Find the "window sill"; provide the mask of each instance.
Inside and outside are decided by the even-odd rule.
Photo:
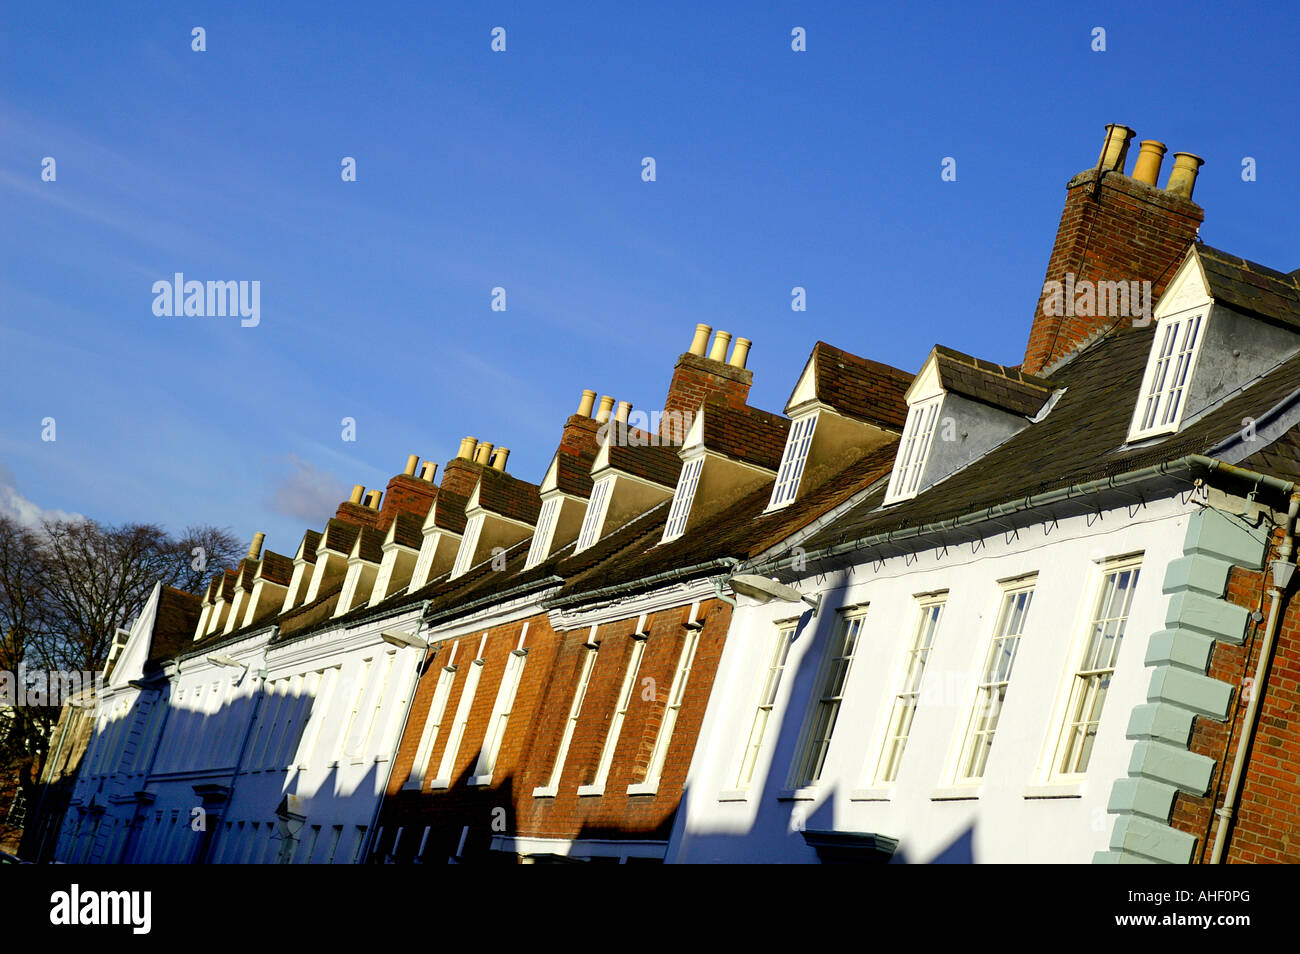
[[[539,786],[534,789],[532,794],[534,798],[552,797],[556,797],[558,789],[552,786]]]
[[[868,787],[851,791],[849,797],[851,801],[874,801],[887,802],[892,800],[892,789],[888,787]]]
[[[1064,782],[1027,786],[1023,794],[1024,799],[1080,798],[1083,793],[1083,782]]]
[[[428,787],[432,790],[444,790],[450,788],[451,780],[448,778],[443,778],[441,779],[436,779],[430,782]]]
[[[960,784],[939,787],[930,792],[929,798],[933,801],[977,800],[980,796],[982,784]]]
[[[719,792],[718,797],[718,802],[745,802],[749,800],[749,794],[748,790],[727,790]]]
[[[777,797],[778,801],[814,801],[818,795],[820,790],[817,786],[807,786],[791,790],[784,790],[777,793]]]
[[[580,797],[603,796],[604,792],[604,784],[580,785],[577,790],[577,795]]]
[[[634,783],[628,786],[627,793],[630,796],[643,795],[656,795],[658,791],[658,782],[642,782],[640,783]]]
[[[488,774],[473,776],[467,780],[467,785],[473,787],[481,787],[491,785],[492,779],[492,773]]]

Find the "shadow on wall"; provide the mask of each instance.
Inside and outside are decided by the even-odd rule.
[[[361,792],[370,807],[388,763],[373,760],[360,778],[342,779],[334,767],[308,790],[301,790],[302,775],[285,767],[296,765],[305,732],[310,726],[314,697],[303,692],[282,694],[263,683],[253,695],[234,699],[213,712],[167,707],[163,726],[150,720],[154,708],[141,692],[127,712],[94,735],[77,770],[76,789],[81,804],[65,809],[68,792],[60,805],[52,799],[45,822],[44,858],[76,863],[273,863],[281,859],[285,839],[296,842],[288,854],[291,861],[304,849],[275,815],[286,794],[301,795],[302,831],[310,834],[312,827],[345,828],[347,861],[358,857],[374,815],[369,807],[359,815],[354,793]],[[97,774],[101,758],[117,759],[122,772]]]
[[[810,643],[793,672],[786,670],[791,692],[771,746],[772,755],[763,775],[761,766],[750,783],[753,819],[744,829],[684,832],[684,820],[679,809],[672,848],[687,861],[706,863],[912,863],[898,847],[897,832],[863,832],[846,829],[837,817],[836,797],[833,792],[809,811],[809,802],[790,799],[788,792],[798,784],[790,777],[800,756],[806,718],[811,716],[828,642],[837,636],[846,593],[847,571],[835,571],[821,580],[822,606],[815,617],[810,609],[801,616],[794,639]],[[929,863],[974,863],[973,826],[961,833]],[[690,805],[692,790],[683,791],[682,806]],[[737,749],[729,739],[725,751],[735,753]],[[716,798],[716,792],[700,794],[703,799]],[[757,694],[758,686],[746,687],[747,693]],[[761,625],[750,632],[766,632]],[[733,633],[731,639],[750,637]]]

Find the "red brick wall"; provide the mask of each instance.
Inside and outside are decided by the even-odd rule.
[[[422,734],[438,675],[451,650],[443,647],[421,680],[407,728],[398,750],[383,816],[385,849],[399,825],[406,828],[398,855],[405,858],[418,846],[425,826],[431,826],[425,861],[442,861],[457,849],[463,829],[468,826],[464,857],[483,857],[495,834],[527,837],[668,839],[730,621],[730,606],[714,599],[701,605],[698,619],[705,622],[656,795],[628,796],[627,785],[643,781],[686,635],[687,605],[665,610],[647,618],[648,640],[603,795],[578,797],[576,788],[592,779],[630,656],[635,618],[602,625],[597,634],[601,647],[555,797],[535,798],[532,790],[548,783],[580,672],[589,629],[555,633],[544,615],[529,619],[528,656],[490,787],[471,788],[465,785],[484,737],[509,652],[516,647],[522,621],[489,630],[484,656],[487,661],[478,685],[467,731],[460,747],[450,790],[401,792]],[[456,678],[430,762],[436,771],[481,633],[460,638]],[[646,677],[654,679],[652,699],[643,698]]]
[[[431,482],[403,474],[398,474],[390,479],[384,497],[378,526],[385,531],[390,527],[398,512],[405,512],[422,518],[428,515],[437,494],[437,486]]]
[[[1271,666],[1260,699],[1259,715],[1224,859],[1230,863],[1300,863],[1300,717],[1300,601],[1293,598],[1284,603]],[[1250,694],[1261,690],[1252,683],[1264,635],[1265,621],[1250,624],[1243,647],[1217,643],[1208,674],[1237,688],[1228,722],[1202,717],[1195,718],[1190,749],[1217,761],[1209,796],[1176,795],[1171,824],[1199,838],[1195,862],[1209,862],[1219,822],[1213,811],[1223,806]],[[1270,602],[1266,593],[1269,571],[1234,568],[1230,574],[1227,601],[1267,614]]]
[[[380,512],[345,500],[339,506],[335,514],[335,518],[354,525],[375,528],[379,527],[380,517]]]
[[[688,415],[693,416],[704,401],[715,394],[721,394],[732,407],[741,407],[745,405],[752,381],[752,372],[688,353],[683,353],[675,367],[668,394],[665,400],[663,419],[659,429],[660,437],[672,437],[671,429],[678,426],[675,419],[686,420]]]
[[[1102,177],[1098,198],[1095,173],[1091,171],[1076,176],[1067,187],[1067,196],[1044,281],[1064,281],[1066,273],[1073,273],[1076,281],[1152,281],[1152,303],[1164,289],[1203,220],[1203,210],[1193,202],[1113,172]],[[1041,293],[1022,368],[1028,373],[1038,373],[1058,358],[1075,350],[1089,335],[1122,319],[1112,315],[1088,316],[1049,316],[1044,314],[1045,294]]]

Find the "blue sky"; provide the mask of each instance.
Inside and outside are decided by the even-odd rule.
[[[597,4],[552,3],[460,5],[152,4],[4,4],[0,53],[0,509],[82,513],[105,521],[212,522],[291,554],[306,526],[320,526],[353,482],[382,487],[412,452],[444,464],[465,434],[511,447],[510,472],[537,482],[584,387],[648,409],[661,407],[672,366],[699,320],[753,340],[751,404],[780,411],[816,339],[914,372],[936,341],[1005,364],[1019,363],[1070,176],[1095,164],[1107,121],[1207,159],[1196,189],[1206,242],[1285,271],[1300,266],[1300,177],[1296,176],[1300,18],[1293,5],[1037,4],[971,9],[964,4]],[[180,270],[190,279],[260,281],[262,320],[154,316],[152,285]],[[790,289],[806,287],[808,311],[791,312]],[[506,288],[507,312],[490,310],[492,287]],[[791,51],[790,30],[806,28],[807,52]],[[357,182],[341,181],[342,157],[356,158]],[[641,181],[641,157],[655,157],[657,181]],[[506,28],[506,53],[489,49],[494,26]],[[957,181],[940,180],[942,158],[956,158]],[[206,52],[191,50],[192,27],[206,29]],[[356,442],[342,441],[342,418],[356,419]],[[1241,162],[1256,159],[1257,181],[1242,182]],[[57,161],[55,182],[40,179],[45,156]],[[43,418],[56,419],[56,441],[41,440]],[[1090,49],[1096,26],[1106,29],[1106,51]]]

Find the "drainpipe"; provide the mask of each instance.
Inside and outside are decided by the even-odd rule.
[[[1253,690],[1247,708],[1223,807],[1215,811],[1220,819],[1212,851],[1211,864],[1221,864],[1226,850],[1228,832],[1231,826],[1241,787],[1248,754],[1256,731],[1260,702],[1268,672],[1279,619],[1281,605],[1295,568],[1293,561],[1295,528],[1300,510],[1300,493],[1293,493],[1290,499],[1283,539],[1276,559],[1270,562],[1269,568],[1272,580],[1270,588],[1270,608],[1253,683]]]
[[[400,732],[397,736],[394,751],[389,754],[389,766],[388,775],[382,787],[368,828],[359,863],[363,864],[367,863],[375,835],[375,829],[386,797],[387,787],[391,784],[393,767],[395,762],[396,748],[400,748],[401,741],[405,736],[420,676],[425,662],[428,658],[429,647],[413,668],[411,682],[408,688],[408,698]],[[427,599],[422,602],[417,619],[416,637],[418,637],[425,624],[424,617],[432,601]]]

